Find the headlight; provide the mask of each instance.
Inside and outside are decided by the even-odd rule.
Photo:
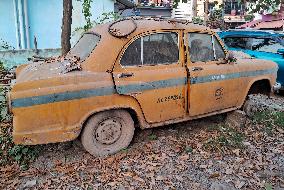
[[[274,83],[276,84],[272,86],[274,87],[271,88],[273,88],[273,92],[278,92],[281,88],[281,84],[279,83]]]

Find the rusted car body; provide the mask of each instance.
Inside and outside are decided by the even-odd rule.
[[[49,61],[40,61],[18,68],[16,82],[13,86],[10,95],[11,110],[14,116],[13,121],[13,136],[15,143],[33,145],[69,141],[78,138],[87,123],[97,122],[96,119],[104,113],[110,113],[106,119],[101,119],[99,127],[93,126],[97,131],[89,131],[85,134],[94,133],[96,143],[104,144],[104,148],[113,144],[125,133],[128,139],[124,147],[131,141],[134,129],[123,131],[124,125],[131,126],[135,123],[143,129],[209,116],[238,109],[243,106],[248,94],[254,92],[271,92],[276,81],[277,66],[274,62],[254,59],[244,59],[233,62],[227,61],[228,53],[223,44],[216,33],[205,27],[175,20],[168,20],[133,18],[97,26],[86,34],[95,36],[86,39],[82,38],[74,48],[64,59]],[[113,116],[113,110],[123,110],[122,115],[129,114],[133,122],[120,123],[110,118],[120,118],[119,113]],[[123,147],[119,146],[115,148],[115,151],[98,152],[85,148],[94,155],[103,155],[116,152]],[[91,54],[86,53],[84,49],[90,49]],[[94,142],[86,140],[85,144]],[[72,60],[74,56],[79,60]],[[100,141],[101,136],[106,138]]]

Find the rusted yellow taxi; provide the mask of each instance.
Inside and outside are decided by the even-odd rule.
[[[267,93],[271,92],[276,83],[277,66],[274,62],[254,59],[238,59],[235,63],[229,60],[227,51],[215,32],[206,27],[179,20],[166,20],[154,18],[137,18],[125,19],[97,26],[85,34],[65,57],[42,60],[35,59],[33,63],[19,67],[16,72],[16,81],[9,95],[10,108],[13,114],[13,136],[15,143],[30,145],[71,141],[80,137],[83,145],[92,155],[99,156],[115,153],[128,146],[133,137],[135,126],[143,129],[195,119],[239,109],[243,107],[249,94],[262,92]]]

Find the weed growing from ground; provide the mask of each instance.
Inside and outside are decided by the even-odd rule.
[[[204,148],[208,150],[215,151],[225,152],[228,148],[243,148],[244,135],[240,132],[234,128],[228,126],[222,125],[213,126],[215,130],[216,128],[217,134],[208,140],[207,141],[204,145]]]
[[[0,139],[0,166],[8,165],[13,163],[15,162],[20,165],[21,169],[26,170],[24,169],[28,169],[29,163],[37,158],[40,152],[41,148],[41,146],[32,146],[16,145],[13,143],[12,136],[12,129],[9,123],[5,123],[7,124],[1,124]]]
[[[264,127],[262,128],[265,133],[269,135],[273,135],[273,133],[277,127],[284,129],[284,112],[270,111],[262,111],[264,112],[259,112],[254,115],[253,119],[253,123],[256,124],[263,125]]]
[[[152,134],[148,136],[149,140],[157,140],[157,136],[154,134]]]
[[[41,149],[41,146],[31,146],[15,145],[12,138],[12,127],[11,116],[8,114],[7,109],[6,94],[8,90],[8,88],[1,88],[0,86],[0,123],[1,121],[0,128],[0,166],[2,166],[12,164],[16,162],[23,170],[28,168],[29,163],[37,158]],[[0,61],[0,68],[1,74],[6,71]]]

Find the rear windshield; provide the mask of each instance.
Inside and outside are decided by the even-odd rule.
[[[80,60],[83,61],[88,57],[95,48],[100,40],[100,38],[98,35],[91,33],[85,33],[76,44],[70,51],[69,54],[79,57],[80,57]]]

